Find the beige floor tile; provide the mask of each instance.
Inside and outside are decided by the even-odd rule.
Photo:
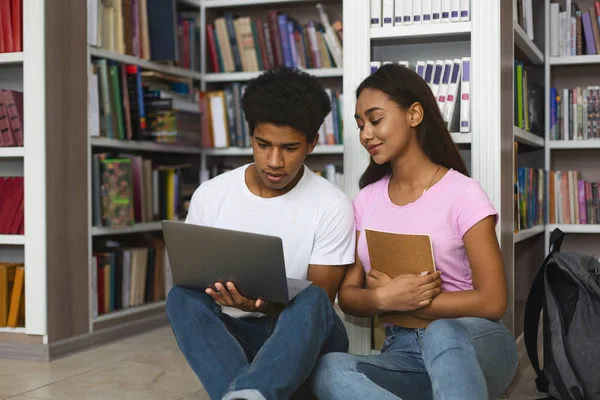
[[[39,399],[54,399],[67,400],[84,399],[89,400],[112,399],[135,400],[139,399],[150,400],[177,400],[202,389],[200,382],[190,369],[179,351],[165,350],[160,349],[152,352],[148,351],[131,355],[125,359],[108,365],[40,388],[23,394],[28,397]]]
[[[198,391],[187,396],[180,400],[210,400],[210,399],[206,391],[202,390],[200,391]]]

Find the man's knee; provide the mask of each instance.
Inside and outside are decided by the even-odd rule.
[[[187,315],[191,312],[197,313],[202,311],[203,309],[210,310],[212,300],[205,294],[201,292],[198,292],[183,288],[179,286],[173,286],[168,292],[166,304],[166,312],[168,317],[171,321],[181,315]]]
[[[293,299],[293,303],[297,303],[315,305],[326,305],[331,306],[331,302],[326,292],[321,288],[315,285],[311,285],[305,289]]]

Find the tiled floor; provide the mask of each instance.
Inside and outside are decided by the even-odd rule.
[[[45,399],[60,400],[98,400],[102,399],[137,400],[209,400],[208,396],[184,359],[177,346],[170,328],[166,327],[160,329],[49,363],[0,359],[0,399],[25,400]],[[512,393],[510,400],[535,400],[532,373],[528,373]]]

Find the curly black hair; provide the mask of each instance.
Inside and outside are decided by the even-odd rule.
[[[280,126],[288,126],[303,132],[309,142],[315,139],[321,126],[331,109],[331,101],[327,93],[315,77],[305,72],[296,69],[285,67],[278,67],[266,71],[257,77],[249,81],[242,98],[242,105],[244,114],[249,126],[250,135],[253,135],[256,125],[262,123],[269,123]]]

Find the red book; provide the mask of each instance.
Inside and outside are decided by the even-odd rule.
[[[13,39],[13,34],[10,5],[10,0],[0,0],[0,16],[2,20],[2,33],[4,44],[4,52],[9,53],[14,52]]]
[[[216,44],[214,34],[214,26],[211,24],[207,24],[206,27],[208,48],[212,64],[212,68],[213,72],[222,72],[219,64],[218,55],[216,48]]]
[[[2,96],[13,138],[16,142],[16,146],[24,146],[23,120],[23,93],[15,90],[2,90]]]
[[[12,15],[13,44],[14,52],[23,52],[22,39],[22,0],[12,0],[12,5],[11,9]]]

